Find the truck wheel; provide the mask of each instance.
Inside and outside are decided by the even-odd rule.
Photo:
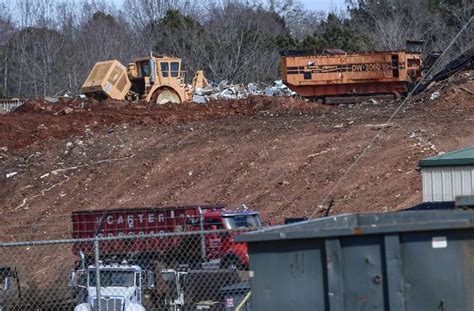
[[[181,100],[179,96],[173,89],[167,88],[162,88],[154,92],[150,102],[155,103],[160,105],[168,103],[181,103]]]
[[[232,269],[243,270],[244,266],[241,261],[237,256],[233,255],[231,256],[229,256],[222,259],[221,268],[224,269]]]

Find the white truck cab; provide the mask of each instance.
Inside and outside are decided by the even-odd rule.
[[[70,280],[70,286],[84,289],[87,293],[86,301],[81,303],[74,308],[75,311],[90,311],[94,310],[107,311],[146,311],[142,304],[143,289],[149,289],[154,288],[154,276],[152,272],[143,270],[139,265],[130,265],[123,261],[121,264],[114,263],[110,264],[99,264],[99,282],[100,286],[97,286],[96,266],[92,265],[88,266],[87,269],[81,269],[71,273]]]

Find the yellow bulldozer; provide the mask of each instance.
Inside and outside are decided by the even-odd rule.
[[[118,100],[125,100],[134,101],[141,100],[152,103],[163,104],[170,102],[175,103],[187,102],[192,100],[192,91],[196,88],[202,88],[208,85],[202,70],[197,71],[190,86],[185,84],[185,73],[182,69],[182,62],[180,58],[172,57],[151,53],[148,57],[137,58],[126,67],[116,60],[112,60],[97,62],[89,74],[82,87],[82,93],[88,97],[94,98],[98,100],[103,100],[107,98]]]

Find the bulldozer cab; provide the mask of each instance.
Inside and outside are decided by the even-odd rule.
[[[128,74],[132,84],[131,91],[137,95],[138,99],[143,99],[148,101],[152,101],[153,94],[160,88],[164,86],[174,90],[179,90],[184,82],[184,75],[181,69],[181,59],[172,57],[151,55],[148,57],[140,58],[128,65]]]
[[[176,59],[171,59],[169,60],[163,60],[159,61],[159,72],[161,76],[162,79],[172,78],[176,79],[180,79],[182,78],[181,65],[181,61]]]
[[[143,78],[144,77],[149,77],[151,73],[150,62],[148,61],[141,61],[136,64],[138,69],[140,73],[140,75],[139,76]]]
[[[128,65],[130,76],[134,79],[142,79],[148,77],[152,80],[156,77],[163,79],[171,78],[178,79],[183,78],[183,73],[181,70],[181,59],[175,58],[159,58],[154,57],[150,58],[143,58],[135,60],[135,62]],[[155,69],[155,72],[152,70]]]

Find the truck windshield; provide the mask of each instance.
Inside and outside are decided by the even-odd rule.
[[[224,216],[224,222],[227,228],[227,229],[246,228],[253,227],[257,227],[261,226],[260,220],[258,214],[249,214],[245,215],[240,215]]]
[[[119,271],[102,270],[100,273],[100,285],[106,287],[113,287],[134,286],[135,273],[132,271]],[[89,286],[96,286],[96,275],[95,270],[89,271]]]

